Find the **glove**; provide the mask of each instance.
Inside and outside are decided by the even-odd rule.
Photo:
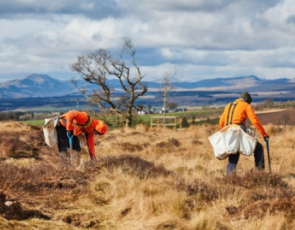
[[[73,136],[73,130],[68,130],[67,133],[68,136],[71,137]]]
[[[94,130],[94,133],[98,135],[101,135],[101,133],[100,133],[96,130]]]
[[[265,142],[269,142],[269,136],[265,136],[267,137],[264,137]]]

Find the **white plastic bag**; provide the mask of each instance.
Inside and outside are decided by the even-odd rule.
[[[51,118],[45,119],[45,123],[43,127],[43,131],[45,139],[46,144],[51,147],[52,147],[56,145],[58,141],[57,137],[56,126],[58,122],[58,117],[53,117],[55,118]]]
[[[243,155],[250,156],[253,154],[256,147],[257,142],[257,138],[256,134],[252,136],[245,132],[243,130],[240,126],[233,124],[231,125],[225,126],[224,128],[212,135],[208,137],[209,140],[214,150],[214,154],[216,158],[221,160],[225,159],[231,154],[235,154],[238,152]]]
[[[252,136],[245,132],[241,129],[240,142],[239,153],[247,156],[251,156],[253,154],[256,147],[257,141],[257,135]]]
[[[239,151],[240,139],[240,130],[241,130],[240,126],[236,125],[229,125],[212,135],[208,137],[209,140],[214,150],[214,153],[215,157],[221,160],[226,158],[231,154],[235,154]]]

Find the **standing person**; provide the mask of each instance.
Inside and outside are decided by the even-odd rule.
[[[61,115],[59,120],[59,124],[56,128],[58,141],[58,150],[62,155],[66,155],[67,150],[69,147],[69,136],[73,138],[73,150],[80,152],[81,149],[78,137],[80,135],[85,135],[90,156],[90,160],[96,161],[96,158],[94,146],[94,134],[100,135],[104,135],[107,130],[107,125],[103,121],[97,120],[89,116],[86,112],[82,112],[74,110],[70,110],[70,111]]]
[[[267,143],[269,138],[269,137],[265,131],[260,121],[256,115],[252,106],[250,105],[252,101],[251,95],[247,92],[243,92],[240,97],[233,102],[228,104],[225,108],[223,113],[220,118],[219,123],[220,129],[227,125],[231,124],[235,124],[239,125],[243,128],[245,128],[245,122],[247,118],[248,118],[262,136]],[[264,152],[262,144],[257,141],[256,147],[254,151],[255,167],[260,170],[264,170],[265,167]],[[226,173],[226,176],[230,175],[231,173],[235,171],[240,156],[240,153],[229,155]]]

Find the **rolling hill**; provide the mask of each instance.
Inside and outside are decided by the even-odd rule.
[[[257,93],[259,92],[265,95],[269,92],[270,96],[277,94],[290,94],[292,97],[295,93],[295,79],[290,79],[284,78],[272,80],[261,79],[255,76],[242,76],[244,77],[222,78],[210,79],[192,82],[174,82],[174,92],[187,91],[212,91],[235,92],[248,91],[253,93]],[[36,97],[54,97],[74,95],[81,95],[74,87],[70,80],[59,80],[43,74],[32,74],[22,78],[4,82],[0,84],[0,98],[13,98]],[[146,82],[150,92],[158,92],[161,87],[161,83],[155,82]],[[117,89],[121,88],[119,83],[116,79],[112,79],[107,82],[112,88]],[[87,90],[95,89],[95,85],[87,84]],[[86,82],[79,80],[77,82],[79,86],[85,85]]]
[[[267,99],[273,99],[273,101],[291,101],[295,100],[295,79],[287,79],[285,78],[273,80],[269,80],[261,79],[255,76],[246,76],[244,77],[224,78],[210,79],[192,82],[175,82],[173,90],[168,93],[168,102],[173,102],[180,106],[190,107],[201,106],[219,106],[234,100],[244,91],[250,92],[253,99],[253,103],[258,103]],[[44,107],[65,108],[83,106],[87,104],[81,93],[76,89],[70,80],[61,80],[53,78],[47,75],[36,74],[32,74],[23,78],[9,81],[0,84],[0,111],[13,111],[19,109],[27,109]],[[159,90],[164,87],[159,82],[146,82],[148,89],[147,93],[136,100],[136,104],[146,106],[159,107],[163,107],[163,96]],[[108,84],[118,95],[122,93],[120,83],[115,79],[110,79]],[[86,86],[88,91],[95,90],[96,85],[88,84],[82,80],[77,80],[78,87]]]

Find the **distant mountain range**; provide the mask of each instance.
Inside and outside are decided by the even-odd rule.
[[[295,95],[295,79],[279,78],[281,79],[271,80],[261,79],[255,76],[242,76],[244,77],[221,78],[203,80],[192,82],[174,82],[174,91],[222,91],[225,93],[248,91],[252,93],[259,93],[271,97],[273,93],[274,95],[282,94],[290,94],[291,97]],[[0,84],[0,98],[15,98],[38,97],[55,97],[60,96],[81,95],[74,87],[70,80],[59,80],[46,75],[36,74],[32,74],[23,78],[4,82]],[[162,87],[161,83],[153,82],[147,82],[149,92],[158,91]],[[118,90],[121,88],[119,82],[115,79],[111,80],[108,80],[108,84],[113,88]],[[94,89],[95,85],[88,84],[82,80],[77,80],[79,86],[86,85],[89,90]]]

